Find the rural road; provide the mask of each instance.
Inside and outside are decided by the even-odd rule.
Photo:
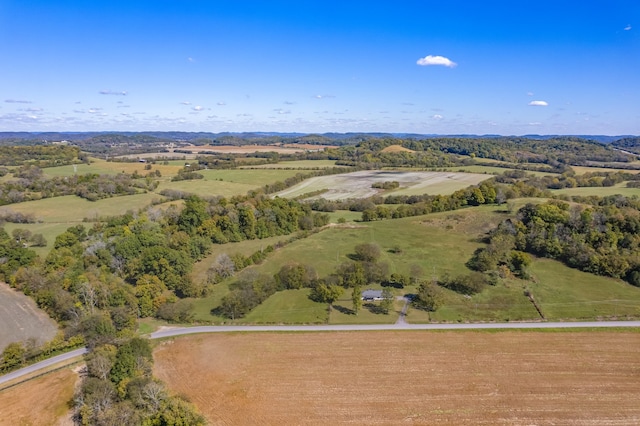
[[[386,324],[325,325],[275,325],[253,326],[204,326],[167,328],[150,334],[150,339],[157,339],[199,333],[252,332],[303,332],[326,331],[360,331],[409,330],[472,330],[495,329],[546,329],[555,328],[559,329],[582,328],[640,328],[640,321],[594,321],[590,322],[524,322],[502,323],[458,323],[436,324],[410,324],[406,323]],[[0,377],[0,386],[4,383],[66,360],[70,360],[87,352],[87,348],[82,348],[54,357],[15,371]]]
[[[0,377],[0,385],[1,385],[14,379],[33,373],[61,362],[69,360],[87,353],[87,348],[80,348],[39,362],[7,374]]]
[[[561,328],[604,328],[627,327],[640,327],[640,321],[595,321],[591,322],[535,322],[527,323],[523,322],[505,323],[458,323],[436,324],[410,324],[406,323],[386,324],[325,325],[276,325],[254,326],[204,326],[177,328],[169,328],[151,333],[150,338],[154,339],[178,336],[187,334],[225,332],[298,332],[321,331],[372,331],[395,330],[470,330],[493,329],[538,329]]]

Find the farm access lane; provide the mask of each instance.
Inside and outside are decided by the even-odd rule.
[[[150,334],[150,339],[158,339],[198,333],[251,332],[303,332],[326,331],[361,331],[436,330],[464,330],[509,329],[594,328],[640,328],[640,321],[592,321],[590,322],[525,322],[503,323],[462,323],[440,324],[411,324],[407,323],[385,324],[326,325],[297,325],[233,326],[203,326],[167,328]],[[64,354],[56,356],[10,373],[0,377],[0,385],[10,381],[38,371],[61,362],[66,361],[87,353],[87,348],[81,348]]]

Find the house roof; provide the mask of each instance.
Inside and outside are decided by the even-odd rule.
[[[367,299],[371,299],[382,298],[382,290],[373,290],[369,289],[362,292],[362,298]]]

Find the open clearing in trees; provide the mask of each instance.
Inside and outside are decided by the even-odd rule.
[[[338,200],[352,198],[366,198],[382,192],[370,186],[376,182],[398,181],[401,187],[391,193],[396,194],[410,195],[427,194],[448,194],[481,182],[494,176],[481,174],[446,172],[414,172],[373,170],[375,171],[364,171],[342,174],[316,177],[305,180],[299,184],[278,193],[276,195],[290,198],[321,190],[329,190],[320,195],[323,199]]]
[[[0,282],[0,353],[8,345],[13,342],[25,342],[29,339],[35,339],[38,345],[42,344],[51,339],[55,336],[57,329],[55,322],[43,311],[38,308],[32,299],[10,288],[6,283]]]
[[[640,365],[636,356],[640,350],[640,333],[631,331],[541,332],[537,331],[464,332],[399,332],[268,333],[196,335],[165,342],[156,349],[154,375],[165,381],[173,391],[187,395],[213,425],[228,424],[538,424],[626,425],[640,423],[640,387]]]

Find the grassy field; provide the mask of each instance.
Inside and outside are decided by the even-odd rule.
[[[238,195],[243,195],[252,190],[256,190],[267,184],[283,181],[288,178],[302,172],[301,170],[257,169],[235,169],[231,170],[201,170],[197,172],[204,176],[204,179],[189,180],[173,182],[167,179],[163,179],[156,192],[166,189],[178,190],[192,193],[203,196],[209,196],[218,195],[226,197],[230,197]]]
[[[69,165],[42,169],[45,176],[55,177],[58,176],[71,176],[75,174],[83,175],[89,173],[114,175],[123,172],[129,174],[133,174],[136,170],[140,175],[145,175],[152,171],[159,170],[163,176],[172,176],[177,174],[178,170],[184,166],[185,161],[174,161],[169,165],[153,164],[151,170],[144,170],[147,164],[138,162],[111,162],[95,158],[91,158],[91,164],[88,165],[84,163],[75,165]]]
[[[615,172],[619,171],[636,174],[640,172],[640,170],[616,169],[612,168],[598,167],[576,166],[571,166],[575,173],[579,175],[592,172]]]
[[[0,331],[0,353],[9,344],[15,342],[25,342],[30,339],[34,339],[37,345],[43,344],[54,337],[58,329],[56,324],[45,312],[38,308],[32,299],[17,291],[9,287],[6,283],[0,282],[0,324],[2,324]]]
[[[335,160],[299,160],[297,161],[283,161],[273,164],[267,164],[252,166],[241,166],[240,169],[286,169],[290,168],[299,169],[307,169],[326,168],[333,167],[337,164]]]
[[[622,281],[591,274],[567,267],[559,262],[547,259],[537,259],[532,265],[530,269],[537,283],[528,283],[528,287],[532,292],[545,317],[550,320],[571,319],[640,317],[640,288],[632,286]]]
[[[506,171],[513,170],[518,170],[514,168],[495,167],[493,166],[475,165],[471,165],[469,166],[459,166],[444,168],[447,170],[454,172],[478,173],[487,174],[501,174]],[[544,172],[524,170],[524,172],[528,174],[532,174],[536,176],[543,176],[556,174],[553,172]]]
[[[277,236],[263,239],[247,240],[239,242],[235,242],[224,244],[216,244],[212,246],[211,253],[205,258],[195,264],[192,273],[193,280],[202,280],[206,279],[207,270],[220,254],[225,254],[232,256],[235,254],[241,254],[245,256],[249,256],[258,251],[262,250],[268,246],[277,244],[279,242],[283,242],[291,238],[291,235]]]
[[[553,191],[555,193],[573,196],[606,196],[620,194],[629,197],[636,196],[640,196],[640,188],[626,188],[626,182],[623,182],[610,187],[588,187],[566,188]]]
[[[276,195],[290,198],[321,190],[329,190],[320,195],[323,198],[335,200],[351,198],[363,198],[375,195],[382,192],[371,187],[371,184],[388,181],[396,181],[400,182],[400,188],[390,193],[407,195],[422,194],[449,194],[489,178],[488,175],[465,173],[441,172],[415,172],[384,170],[364,171],[335,175],[315,177],[306,180],[297,185],[280,192]]]
[[[272,253],[263,264],[250,267],[247,270],[273,275],[284,265],[292,261],[312,265],[321,278],[332,273],[338,265],[349,260],[349,255],[353,255],[355,246],[363,242],[373,242],[379,245],[382,251],[380,261],[388,264],[390,273],[410,274],[412,268],[417,267],[423,271],[423,278],[428,279],[434,274],[440,276],[445,273],[454,274],[466,270],[464,264],[481,244],[477,240],[478,235],[487,231],[506,216],[497,206],[484,206],[479,208],[410,218],[355,224],[351,223],[330,228],[306,238],[295,241]],[[336,304],[339,308],[332,313],[329,321],[334,323],[365,322],[386,323],[395,321],[397,313],[387,315],[375,314],[364,308],[357,317],[348,314],[351,305],[350,293],[346,292]],[[228,290],[228,282],[217,285],[209,298],[194,300],[196,320],[204,322],[222,322],[224,318],[214,317],[210,313]],[[240,322],[296,322],[297,318],[286,310],[278,311],[279,302],[265,308],[259,307],[256,315],[245,318]],[[258,241],[238,243],[253,247],[246,252],[254,252]],[[194,271],[194,276],[201,276],[206,270],[204,264]],[[394,290],[397,296],[414,291],[415,287],[402,290]],[[391,253],[391,248],[401,248],[401,253]],[[208,262],[215,259],[213,254]],[[274,298],[284,297],[278,294]],[[327,307],[317,303],[319,307]]]
[[[411,274],[416,268],[421,271],[421,279],[441,278],[446,274],[453,276],[470,272],[465,265],[475,249],[482,246],[478,239],[508,215],[501,206],[484,206],[456,211],[403,219],[363,223],[347,223],[293,242],[269,255],[265,262],[248,268],[245,272],[252,271],[273,275],[284,265],[292,261],[312,265],[321,278],[330,275],[338,265],[349,260],[357,243],[370,242],[378,244],[382,251],[380,261],[388,265],[389,273]],[[434,313],[411,308],[406,319],[411,323],[434,322],[502,321],[541,320],[540,315],[525,294],[526,289],[532,291],[547,319],[640,317],[640,289],[616,280],[584,273],[545,259],[535,259],[531,269],[536,282],[514,279],[504,280],[470,297],[444,289],[445,304]],[[315,322],[321,317],[330,323],[394,323],[403,304],[399,303],[389,315],[384,315],[364,306],[357,317],[351,313],[351,290],[347,290],[337,302],[331,314],[321,311],[323,304],[317,304],[320,314],[307,307],[312,305],[301,290],[295,297],[279,292],[238,323]],[[216,286],[208,298],[195,300],[197,320],[203,322],[229,322],[228,319],[212,316],[210,312],[228,291],[230,280]],[[415,293],[416,287],[410,286],[403,289],[393,289],[395,297]],[[257,242],[244,242],[247,254],[255,250]],[[203,264],[197,271],[201,277],[207,271]],[[376,289],[381,289],[380,285],[371,285]]]
[[[155,200],[161,200],[161,196],[154,193],[145,193],[127,196],[108,198],[93,202],[73,195],[50,198],[13,204],[1,207],[0,210],[7,209],[17,212],[28,213],[34,213],[37,220],[48,223],[66,223],[71,224],[82,221],[84,217],[91,219],[102,216],[110,216],[123,214],[130,210],[134,212],[149,205]]]
[[[25,224],[7,223],[4,224],[4,228],[10,235],[14,229],[24,229],[28,230],[33,234],[42,234],[47,241],[47,245],[43,247],[28,247],[32,250],[35,251],[37,255],[43,258],[46,256],[53,247],[56,237],[65,231],[74,224],[69,223],[62,223],[40,222],[38,223]]]
[[[174,392],[186,395],[213,424],[296,424],[315,425],[338,424],[423,424],[427,425],[500,424],[557,424],[608,425],[637,424],[640,416],[637,355],[640,350],[640,338],[636,331],[539,332],[535,331],[472,332],[401,332],[240,333],[190,336],[164,342],[156,348],[154,372]]]

